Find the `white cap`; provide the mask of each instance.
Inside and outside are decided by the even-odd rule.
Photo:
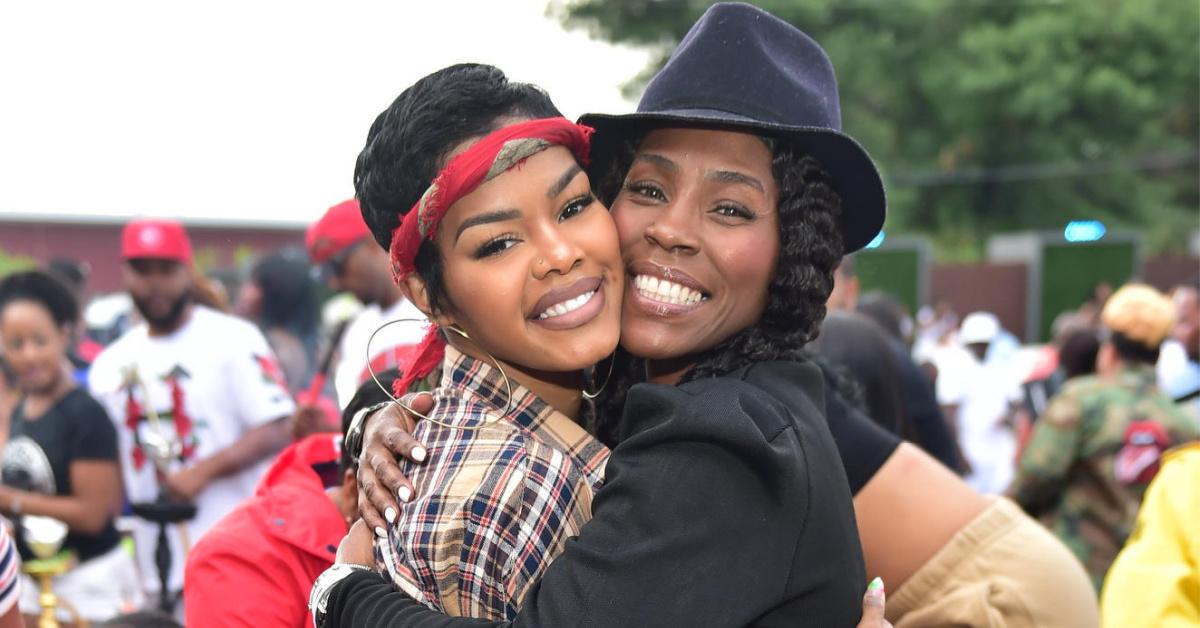
[[[989,312],[975,312],[970,314],[964,319],[959,332],[959,339],[963,344],[989,343],[999,335],[1001,329],[999,321],[995,315]]]

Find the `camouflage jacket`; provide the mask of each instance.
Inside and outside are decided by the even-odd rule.
[[[1130,367],[1110,378],[1084,377],[1069,381],[1058,395],[1052,399],[1021,456],[1016,477],[1009,493],[1031,514],[1038,517],[1077,555],[1099,589],[1106,571],[1132,530],[1142,495],[1157,469],[1163,452],[1178,444],[1200,438],[1200,424],[1156,389],[1154,369]]]

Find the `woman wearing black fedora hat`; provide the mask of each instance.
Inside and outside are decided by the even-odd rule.
[[[843,252],[863,247],[883,224],[884,200],[880,177],[864,151],[842,132],[833,69],[815,41],[770,15],[746,5],[717,5],[703,16],[647,90],[636,115],[584,117],[596,129],[592,173],[602,197],[611,202],[629,277],[622,323],[622,353],[604,409],[623,407],[625,419],[663,411],[639,398],[638,379],[695,386],[748,366],[773,375],[773,360],[802,361],[801,347],[816,333],[834,267]],[[918,582],[899,617],[945,598],[968,610],[959,623],[979,626],[988,616],[1040,625],[1089,625],[1088,599],[1080,599],[1074,581],[1078,565],[1061,561],[1062,548],[1027,528],[1034,523],[980,498],[921,452],[858,423],[830,423],[855,499],[870,574],[884,573],[891,584]],[[585,530],[579,542],[555,562],[514,623],[524,625],[616,625],[739,625],[695,599],[744,600],[748,608],[763,587],[780,586],[729,557],[761,540],[759,528],[743,520],[734,540],[692,534],[715,530],[708,521],[736,515],[718,491],[706,498],[707,514],[682,521],[654,508],[613,510],[600,491],[590,527],[612,526],[602,545]],[[406,625],[457,625],[398,596],[383,600],[364,576],[343,583],[330,599],[330,611],[346,626],[366,616],[402,618]],[[660,543],[683,550],[646,565],[635,549]],[[988,560],[982,544],[998,537],[1009,562]],[[1050,593],[1032,594],[1019,578],[1033,570],[1044,571],[1037,584]],[[685,290],[702,297],[696,307],[680,307],[672,301]],[[373,462],[362,466],[390,487],[397,481]],[[625,481],[659,487],[664,480],[639,476],[630,468]],[[837,626],[800,614],[786,618],[792,624]],[[685,466],[665,479],[679,486],[693,478]],[[630,435],[621,425],[613,461],[619,460]],[[913,613],[911,625],[935,625],[940,617]],[[700,396],[710,414],[728,411],[728,405]],[[741,623],[771,625],[776,617],[757,616]],[[1045,610],[1051,594],[1058,598],[1062,612]],[[1014,538],[1029,543],[1030,549],[1012,548]],[[401,615],[355,614],[386,609]],[[791,387],[799,387],[802,376],[791,372]],[[951,579],[948,570],[972,574]],[[664,472],[650,464],[642,473]],[[716,593],[698,582],[721,587]],[[1017,567],[1026,558],[1034,567]]]

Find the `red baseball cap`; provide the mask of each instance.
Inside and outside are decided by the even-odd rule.
[[[138,218],[126,224],[122,232],[121,257],[126,260],[140,258],[168,259],[191,265],[193,259],[192,246],[186,231],[181,223],[172,219],[150,218]]]
[[[311,260],[316,264],[323,264],[343,250],[370,235],[370,231],[362,216],[358,200],[351,199],[333,206],[315,223],[308,228],[305,239],[306,248]]]

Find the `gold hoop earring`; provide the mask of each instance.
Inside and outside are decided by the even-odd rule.
[[[473,344],[479,349],[485,353],[501,376],[504,382],[507,394],[506,405],[500,416],[507,415],[512,407],[513,396],[511,382],[498,360],[489,352],[472,339],[465,331],[452,324],[442,328],[452,331]]]
[[[594,400],[602,393],[609,383],[611,379],[616,358],[616,352],[609,357],[609,366],[608,373],[604,382],[597,391],[591,392],[584,390],[582,392],[582,396],[589,400]]]
[[[391,325],[403,322],[428,323],[425,319],[404,318],[390,320],[376,328],[368,339],[366,350],[366,358],[367,369],[372,379],[377,386],[393,403],[412,415],[439,426],[467,431],[479,430],[496,421],[507,412],[511,406],[512,400],[511,384],[499,363],[485,350],[504,379],[508,393],[508,402],[504,412],[492,419],[475,426],[454,425],[437,420],[417,411],[396,397],[392,390],[382,384],[372,366],[370,349],[372,343],[379,332]],[[446,327],[453,330],[467,340],[472,341],[466,332],[451,325]]]

